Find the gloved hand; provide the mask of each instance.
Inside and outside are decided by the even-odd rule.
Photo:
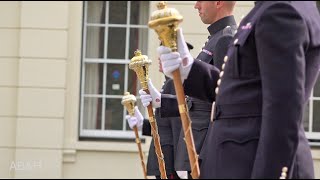
[[[143,90],[141,89],[139,92],[141,100],[142,103],[144,107],[147,107],[152,101],[152,104],[153,108],[157,108],[161,107],[161,94],[153,85],[151,81],[151,79],[149,79],[148,84],[148,88],[150,92],[150,94],[148,94]]]
[[[130,128],[133,129],[134,126],[137,126],[138,130],[141,130],[143,125],[143,121],[144,119],[142,115],[137,106],[135,106],[135,111],[134,116],[126,115],[126,118],[128,122]]]
[[[179,68],[182,82],[187,78],[191,69],[194,59],[191,55],[188,48],[183,35],[182,30],[181,28],[177,30],[177,40],[178,52],[172,52],[170,48],[164,46],[160,46],[157,50],[162,64],[163,71],[165,75],[171,78],[173,78],[172,72],[177,69]]]
[[[181,178],[179,179],[188,179],[188,172],[186,171],[176,171],[177,175]]]

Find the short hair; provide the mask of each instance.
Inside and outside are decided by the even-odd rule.
[[[224,1],[228,6],[230,9],[231,10],[233,10],[236,3],[236,1]]]

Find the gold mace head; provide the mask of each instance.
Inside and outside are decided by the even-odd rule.
[[[136,99],[136,97],[128,92],[126,92],[122,98],[121,104],[124,106],[125,106],[126,109],[129,113],[129,115],[134,116],[134,111]]]
[[[149,21],[148,26],[156,31],[162,44],[163,45],[170,48],[173,51],[177,51],[177,42],[176,44],[177,38],[177,31],[178,25],[181,21],[182,23],[183,18],[177,10],[173,8],[167,8],[167,6],[166,1],[162,1],[157,4],[158,10],[154,11],[151,16]]]
[[[149,71],[149,67],[152,61],[145,55],[142,55],[141,51],[140,50],[136,50],[134,53],[135,55],[131,60],[131,61],[129,64],[129,68],[135,71],[137,75],[142,87],[144,90],[148,89]]]

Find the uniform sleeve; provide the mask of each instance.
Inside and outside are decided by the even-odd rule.
[[[281,176],[282,168],[287,166],[289,170],[287,178],[291,178],[292,174],[293,163],[296,156],[299,138],[299,129],[301,125],[303,117],[303,111],[305,76],[306,75],[305,68],[304,45],[306,44],[307,26],[304,20],[296,10],[290,5],[286,3],[276,3],[267,8],[256,25],[255,32],[255,40],[257,51],[257,55],[261,76],[263,97],[262,117],[260,137],[251,178],[257,179],[262,178],[273,178],[277,179]]]
[[[151,136],[151,127],[150,123],[148,119],[144,119],[142,130],[142,135],[149,136]]]
[[[195,60],[193,64],[188,77],[184,82],[184,86],[185,94],[191,97],[193,97],[212,103],[215,99],[215,89],[217,85],[217,81],[219,78],[219,72],[220,72],[216,67],[200,61],[199,60]]]
[[[220,70],[222,69],[222,66],[224,62],[224,58],[227,53],[228,47],[230,43],[231,42],[233,37],[230,35],[226,35],[228,36],[222,36],[217,42],[215,49],[214,58],[213,56],[214,61],[214,65]]]

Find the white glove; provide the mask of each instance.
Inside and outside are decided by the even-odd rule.
[[[153,85],[151,81],[151,79],[149,79],[148,83],[148,87],[150,94],[147,94],[145,91],[141,89],[139,92],[141,100],[142,103],[144,107],[147,107],[152,101],[152,104],[153,108],[157,108],[161,107],[161,94]]]
[[[137,106],[135,106],[135,111],[134,116],[126,115],[126,118],[128,122],[130,128],[133,129],[134,126],[137,126],[138,130],[141,130],[143,125],[143,121],[144,119]]]
[[[181,178],[179,179],[188,179],[188,172],[186,171],[176,171],[177,175]]]
[[[170,48],[164,46],[160,46],[157,50],[162,64],[163,71],[165,75],[173,79],[172,72],[175,70],[179,68],[181,76],[182,82],[187,78],[191,69],[194,59],[191,55],[188,48],[183,35],[182,30],[181,28],[177,30],[177,40],[178,52],[172,52]]]

